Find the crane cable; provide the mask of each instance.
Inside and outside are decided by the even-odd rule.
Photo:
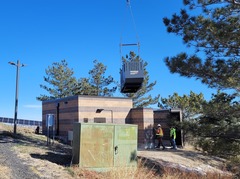
[[[120,55],[122,59],[122,47],[125,46],[138,46],[138,56],[140,52],[140,44],[138,35],[136,25],[134,18],[133,12],[131,7],[130,0],[126,0],[127,2],[127,8],[128,8],[130,12],[131,18],[134,28],[136,35],[136,37],[137,43],[133,43],[123,44],[122,41],[122,33],[121,33],[120,48]]]

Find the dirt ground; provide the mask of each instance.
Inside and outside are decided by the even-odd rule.
[[[80,178],[75,176],[72,167],[69,167],[71,163],[71,146],[56,142],[52,145],[46,145],[46,137],[42,135],[37,135],[33,133],[32,129],[28,129],[24,131],[25,135],[18,138],[12,138],[9,134],[8,129],[0,125],[0,170],[1,174],[0,178],[6,179],[15,178],[32,178],[31,176],[35,176],[35,178],[61,178],[67,179],[76,178]],[[137,153],[138,157],[142,159],[146,159],[154,164],[185,171],[196,172],[202,175],[208,172],[212,172],[222,174],[228,174],[225,170],[225,161],[219,158],[207,156],[198,151],[195,151],[190,147],[176,150],[168,149],[164,150],[143,150],[139,149]],[[22,170],[15,174],[14,173],[18,167]],[[20,173],[25,170],[29,173]],[[21,161],[18,165],[17,158]]]
[[[139,150],[138,152],[138,156],[144,158],[146,158],[159,163],[163,166],[171,168],[178,168],[179,170],[199,173],[203,175],[209,172],[212,172],[221,174],[226,173],[225,168],[225,160],[220,158],[207,156],[200,152],[192,149],[191,147],[187,147],[183,149],[174,150],[169,148],[164,150]]]

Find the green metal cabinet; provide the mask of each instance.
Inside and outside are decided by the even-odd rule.
[[[137,132],[138,130],[137,125],[123,124],[94,123],[74,123],[73,132],[73,157],[72,164],[79,164],[79,167],[87,168],[95,170],[103,170],[114,167],[118,167],[123,166],[123,167],[136,166],[137,164]]]

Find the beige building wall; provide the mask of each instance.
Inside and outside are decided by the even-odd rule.
[[[70,97],[59,99],[44,101],[42,103],[42,129],[44,134],[48,133],[47,132],[46,119],[46,115],[49,114],[54,114],[55,118],[55,135],[59,136],[63,136],[68,134],[66,133],[71,130],[72,130],[72,125],[74,122],[78,122],[78,96],[73,96],[71,97]]]
[[[126,124],[134,124],[138,125],[138,146],[141,147],[144,145],[152,143],[152,139],[153,135],[152,131],[153,127],[159,123],[161,124],[165,134],[164,138],[169,144],[169,126],[168,124],[170,119],[181,121],[181,112],[178,110],[155,110],[154,112],[152,108],[132,108],[133,106],[132,99],[129,98],[113,97],[85,96],[81,95],[79,96],[75,96],[64,98],[46,101],[42,102],[42,130],[44,134],[47,134],[46,119],[46,114],[54,114],[55,118],[55,135],[67,142],[68,136],[68,131],[73,131],[73,122],[92,123],[96,122],[105,123]],[[182,143],[182,132],[180,131],[177,137],[177,142],[180,146]],[[96,113],[96,109],[105,109],[100,113]]]
[[[131,113],[130,114],[131,118],[129,122],[132,124],[137,124],[138,126],[138,141],[139,147],[141,147],[147,143],[151,142],[152,138],[152,131],[154,123],[153,114],[153,109],[151,108],[133,108],[135,109],[131,109]]]
[[[128,98],[112,97],[85,96],[75,96],[58,99],[45,101],[42,102],[42,129],[44,134],[47,134],[46,117],[47,114],[54,114],[55,118],[55,127],[56,135],[65,138],[68,136],[68,131],[73,131],[73,122],[103,122],[110,123],[112,122],[118,124],[125,124],[130,111],[132,107],[132,100]],[[96,109],[105,109],[100,113],[96,113]]]
[[[106,119],[106,123],[112,123],[113,119],[113,123],[120,124],[125,124],[126,118],[127,117],[129,112],[132,107],[132,100],[128,98],[107,97],[97,97],[79,96],[78,102],[79,118],[79,122],[84,122],[84,120],[90,122],[96,122],[93,120],[102,119]],[[96,113],[97,108],[98,109],[105,109],[100,113]]]

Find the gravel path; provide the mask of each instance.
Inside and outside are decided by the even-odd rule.
[[[18,158],[17,154],[13,151],[12,147],[13,147],[18,144],[17,143],[15,140],[10,137],[6,136],[0,134],[0,166],[7,166],[10,170],[9,175],[11,176],[6,176],[3,178],[18,179],[36,179],[40,178],[39,176],[33,173],[29,167],[29,166],[26,165],[22,159]],[[0,176],[1,179],[4,176]]]

